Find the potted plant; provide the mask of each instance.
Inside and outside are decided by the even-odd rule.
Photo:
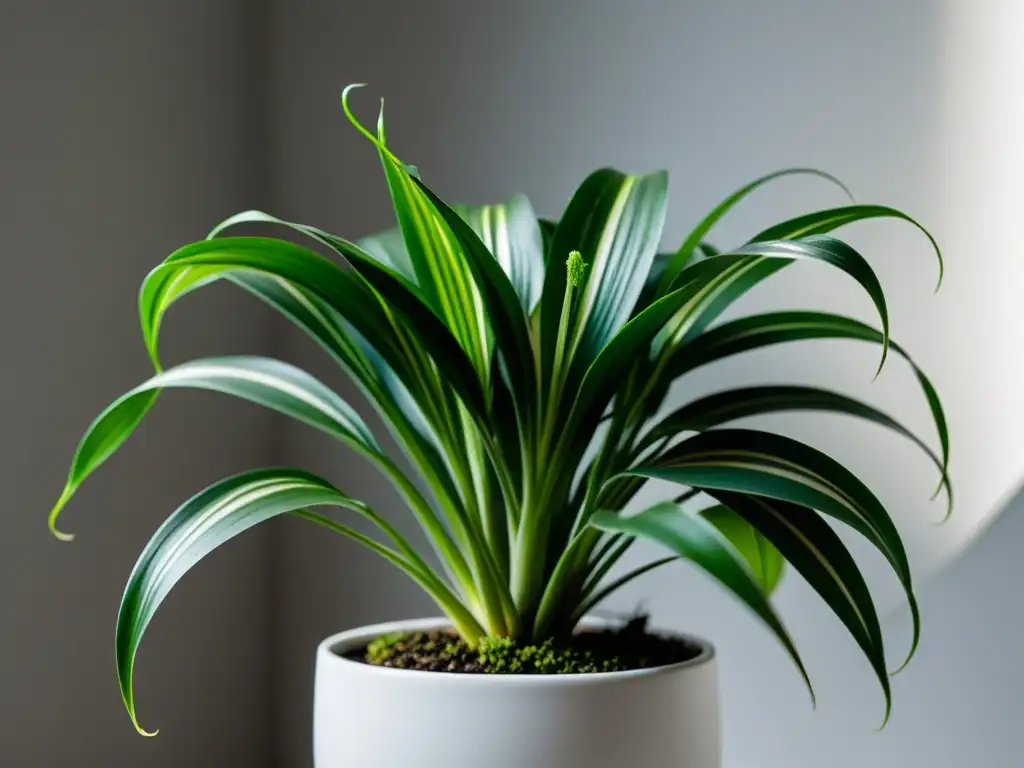
[[[853,473],[809,445],[768,432],[726,426],[739,418],[793,409],[840,413],[876,422],[916,442],[935,465],[950,501],[947,430],[941,405],[931,382],[889,336],[885,296],[867,260],[830,232],[863,219],[896,217],[921,228],[942,260],[934,241],[914,220],[893,208],[852,203],[777,223],[735,248],[719,252],[704,239],[717,221],[750,192],[781,175],[822,172],[795,168],[759,178],[727,198],[699,223],[677,250],[657,254],[666,212],[667,174],[629,175],[603,168],[584,180],[557,221],[538,218],[522,195],[498,206],[448,206],[388,147],[382,117],[372,133],[353,116],[345,89],[343,111],[380,154],[400,228],[358,243],[257,212],[240,213],[167,258],[146,277],[139,297],[142,334],[157,373],[110,405],[92,424],[75,453],[66,486],[48,519],[56,537],[58,513],[85,478],[121,446],[165,389],[189,386],[250,400],[320,429],[358,453],[396,487],[433,548],[433,557],[415,548],[382,515],[323,479],[298,469],[259,469],[215,483],[182,504],[153,535],[128,580],[116,626],[116,671],[129,716],[141,733],[132,689],[133,661],[144,631],[166,594],[196,561],[243,531],[280,514],[298,517],[367,546],[411,577],[435,602],[444,618],[362,628],[325,639],[316,658],[315,754],[318,767],[355,766],[629,766],[707,768],[720,764],[715,653],[707,641],[648,632],[643,619],[615,627],[587,616],[613,590],[670,560],[687,560],[726,588],[770,627],[811,689],[801,658],[769,599],[787,561],[822,597],[866,655],[890,707],[889,670],[876,610],[858,567],[826,517],[855,529],[882,553],[906,590],[918,642],[918,614],[904,545],[885,507]],[[781,384],[729,389],[663,412],[669,386],[690,371],[746,351],[804,339],[850,339],[870,342],[909,361],[930,408],[942,447],[937,454],[895,420],[861,401],[810,386]],[[312,336],[352,379],[389,429],[405,460],[389,455],[353,407],[313,376],[283,361],[251,356],[202,359],[163,368],[158,337],[165,313],[185,294],[225,279],[260,298]],[[871,298],[882,328],[823,312],[781,311],[714,322],[744,292],[799,259],[818,260],[843,271]],[[282,239],[222,236],[227,228],[245,222],[269,222],[293,229],[316,250]],[[623,574],[612,570],[637,538],[663,544],[667,556]],[[623,510],[651,478],[680,485],[679,493],[638,512]],[[370,526],[356,530],[333,508]]]

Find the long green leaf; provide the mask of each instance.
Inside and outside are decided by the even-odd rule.
[[[81,440],[72,462],[65,488],[50,515],[49,524],[54,534],[66,539],[71,535],[56,531],[56,521],[62,507],[89,475],[111,456],[125,442],[148,411],[159,391],[166,388],[193,388],[221,392],[259,404],[321,429],[364,455],[380,459],[383,455],[371,432],[356,412],[334,392],[303,371],[280,361],[258,357],[225,357],[195,360],[162,372],[118,398],[95,419]]]
[[[545,268],[548,264],[551,250],[551,246],[557,226],[557,221],[540,217],[538,221],[541,233],[543,246],[543,257]]]
[[[405,377],[401,376],[363,335],[336,309],[314,293],[275,276],[249,271],[232,271],[225,275],[226,279],[250,292],[282,313],[313,337],[356,381],[370,401],[399,434],[401,443],[416,439],[415,451],[428,459],[439,477],[447,472],[440,469],[439,457],[425,455],[438,452],[437,434],[422,411],[430,399],[429,382],[431,364],[414,344],[400,344],[407,332],[389,313],[385,313],[394,335],[393,345],[405,354]],[[270,223],[291,228],[327,247],[344,258],[358,260],[371,275],[374,270],[364,264],[368,251],[317,228],[283,220],[261,211],[251,210],[229,217],[212,230],[209,237],[216,237],[232,226],[247,223]],[[415,289],[394,275],[390,282],[387,268],[378,281],[389,295],[396,293],[399,300]],[[391,269],[394,262],[401,263],[401,257],[393,253],[390,257],[377,253],[375,257]],[[390,292],[386,287],[389,282],[397,283]],[[390,242],[392,238],[382,235],[380,240]],[[414,447],[403,444],[407,451]]]
[[[798,239],[827,233],[842,225],[873,218],[898,218],[912,223],[926,235],[934,248],[938,260],[940,285],[942,280],[943,264],[941,252],[933,236],[916,221],[898,210],[881,206],[863,206],[853,205],[805,215],[779,224],[764,231],[751,240],[748,246],[764,241],[784,239]],[[690,340],[701,333],[737,299],[764,280],[793,262],[776,260],[759,264],[756,269],[745,272],[725,291],[692,322],[685,339]],[[881,294],[879,287],[876,293]],[[885,351],[883,346],[883,361]]]
[[[711,495],[726,506],[727,514],[738,517],[773,545],[823,599],[847,628],[870,662],[885,695],[885,722],[888,718],[891,707],[891,693],[886,665],[882,633],[874,603],[861,573],[849,551],[827,523],[812,510],[805,507],[772,499],[722,491],[710,491]]]
[[[743,418],[777,412],[810,410],[846,414],[882,425],[902,435],[913,442],[929,457],[939,470],[943,485],[949,485],[944,462],[927,444],[890,416],[863,402],[838,393],[811,387],[788,385],[772,385],[741,388],[714,393],[686,404],[668,414],[649,430],[641,443],[641,449],[658,440],[688,431],[701,431]]]
[[[785,560],[774,544],[744,518],[728,507],[721,505],[716,505],[699,511],[699,515],[710,523],[733,545],[746,562],[752,574],[766,595],[771,595],[779,584],[784,570]]]
[[[850,205],[810,213],[776,224],[764,230],[754,237],[751,242],[770,240],[802,238],[807,236],[825,234],[843,226],[864,220],[883,218],[893,218],[905,221],[913,225],[925,235],[934,249],[938,262],[939,273],[937,289],[942,282],[944,270],[943,258],[939,246],[930,232],[916,220],[898,209],[877,205]]]
[[[368,255],[363,257],[353,245],[346,253],[376,281],[370,286],[362,275],[349,273],[318,254],[286,241],[264,238],[219,238],[189,245],[173,254],[147,277],[140,294],[140,313],[144,338],[157,367],[158,330],[163,313],[196,282],[192,275],[199,269],[207,282],[215,275],[247,270],[277,277],[320,297],[346,319],[379,353],[412,391],[423,393],[439,392],[441,386],[451,386],[461,399],[461,406],[481,420],[486,419],[486,409],[480,380],[459,345],[442,322],[418,298],[413,287]],[[443,382],[414,345],[409,335],[394,322],[393,312],[376,290],[388,290],[408,322],[409,331],[445,372]],[[459,506],[447,505],[446,513],[462,546],[472,546],[476,534],[473,521]],[[467,573],[453,547],[442,546],[455,569],[462,587],[469,588]],[[446,427],[458,416],[453,405],[431,402],[434,407],[447,412]],[[315,235],[333,244],[332,236],[315,229]],[[418,514],[424,522],[431,518],[422,508]],[[410,486],[404,490],[415,498],[415,490]],[[411,498],[419,508],[421,499]],[[351,245],[339,240],[341,248]]]
[[[645,361],[652,356],[652,345],[670,320],[697,307],[712,299],[716,292],[733,280],[736,273],[757,260],[753,256],[722,257],[705,261],[689,270],[692,277],[683,285],[655,302],[626,323],[618,333],[608,342],[588,368],[579,387],[573,412],[576,424],[596,423],[613,395],[621,386],[625,371],[639,361]]]
[[[493,205],[467,206],[453,206],[468,223],[505,272],[515,289],[525,312],[530,313],[538,302],[542,293],[545,271],[543,238],[537,217],[526,195],[517,195],[504,203]]]
[[[545,244],[540,223],[527,197],[520,194],[503,203],[479,205],[455,205],[451,206],[471,227],[508,276],[526,312],[530,312],[538,303],[543,285]],[[396,227],[359,240],[358,245],[414,282],[416,278],[401,231]]]
[[[500,264],[466,221],[420,181],[415,181],[435,214],[440,216],[456,238],[474,279],[474,283],[489,317],[494,334],[505,363],[505,371],[512,385],[512,393],[523,424],[530,424],[538,384],[528,318],[515,287]]]
[[[481,381],[485,381],[490,372],[490,349],[489,328],[482,300],[469,267],[452,232],[433,208],[426,195],[409,172],[409,168],[390,152],[383,140],[382,119],[376,136],[359,123],[349,107],[348,98],[353,86],[349,86],[342,93],[342,106],[351,123],[378,148],[394,208],[416,278],[416,283],[430,306],[447,325],[471,361]]]
[[[436,435],[415,398],[395,371],[381,356],[341,315],[316,295],[279,278],[250,271],[229,272],[226,278],[276,309],[311,336],[352,377],[368,400],[380,414],[398,443],[434,489],[446,499],[455,500],[458,496]]]
[[[446,339],[447,330],[424,302],[418,288],[396,272],[349,241],[316,228],[281,221],[257,212],[247,214],[288,226],[316,239],[346,259],[372,290],[387,302],[386,307],[395,307],[408,320],[412,335],[419,338],[426,329],[429,336]],[[462,502],[476,509],[485,526],[491,522],[490,473],[483,442],[477,429],[480,424],[486,429],[487,407],[475,399],[460,403],[443,402],[435,416],[449,455],[461,468]],[[483,548],[483,538],[486,533],[494,544],[505,532],[505,527],[496,530],[494,525],[482,530],[473,516],[464,514],[459,509],[450,511],[448,520],[454,520],[458,539],[474,549],[474,559],[482,569],[490,553]],[[386,309],[392,343],[400,347],[410,368],[418,371],[421,390],[445,392],[448,381],[427,370],[417,351],[406,340],[406,328],[392,320],[390,309]],[[512,313],[518,313],[524,335],[526,322],[510,284],[498,265],[461,218],[451,213],[463,230],[463,239],[475,241],[488,265],[493,268],[511,296]],[[455,387],[460,396],[467,391],[473,395],[489,396],[491,388],[479,389],[488,380],[469,373],[464,384],[468,391]],[[485,601],[495,594],[494,584],[485,576],[477,576],[491,591],[484,595]],[[434,359],[437,366],[446,373],[450,362],[442,355]],[[510,483],[504,482],[505,496],[513,504]],[[456,345],[450,345],[449,349],[458,363],[460,351]],[[345,318],[354,326],[356,320]]]
[[[583,424],[599,418],[613,392],[618,389],[623,371],[638,363],[646,363],[646,357],[637,355],[636,350],[645,349],[653,338],[656,349],[666,349],[669,365],[695,326],[721,298],[728,295],[750,275],[774,264],[784,264],[795,258],[819,259],[838,267],[856,279],[873,298],[887,332],[887,311],[881,288],[871,268],[856,251],[835,238],[815,239],[804,244],[785,241],[757,244],[748,251],[726,254],[702,261],[681,273],[673,292],[660,299],[628,322],[599,354],[584,376],[573,413]],[[672,377],[644,373],[648,388],[655,392],[652,401],[659,403]],[[888,339],[887,333],[883,337],[883,363]]]
[[[342,526],[334,525],[335,530],[349,534],[388,559],[420,584],[470,637],[477,637],[483,632],[470,614],[395,531],[365,505],[341,493],[324,480],[299,470],[270,469],[251,472],[218,482],[187,501],[157,531],[141,555],[129,579],[119,610],[115,643],[118,678],[125,705],[133,723],[140,732],[146,734],[138,722],[133,691],[133,675],[136,653],[148,624],[169,592],[193,565],[220,545],[258,524],[279,515],[302,510],[309,519],[305,507],[325,505],[347,508],[368,519],[396,541],[402,551],[398,552]]]
[[[716,297],[716,302],[702,309],[700,313],[691,313],[673,334],[674,343],[679,343],[694,338],[727,306],[740,295],[767,276],[796,259],[818,260],[839,268],[859,283],[869,295],[880,317],[884,338],[879,371],[884,363],[888,347],[888,312],[885,297],[879,280],[868,262],[854,249],[842,241],[825,235],[815,235],[795,240],[758,241],[731,251],[728,256],[754,256],[767,262],[753,261],[752,265],[768,271],[759,274],[757,269],[753,271],[753,281],[736,280]],[[685,269],[673,282],[676,287],[691,278]]]
[[[835,460],[807,445],[785,437],[755,430],[721,429],[701,433],[674,446],[646,464],[630,469],[627,474],[666,480],[705,490],[731,491],[768,497],[809,507],[834,517],[858,531],[884,555],[898,576],[906,594],[914,624],[911,658],[916,649],[920,631],[920,619],[905,548],[894,524],[886,509],[865,484]]]
[[[634,311],[635,314],[643,310],[661,295],[658,290],[662,278],[665,274],[676,252],[663,252],[656,254],[654,259]],[[691,259],[687,262],[688,266],[720,254],[721,250],[706,242],[701,242],[694,250]]]
[[[591,518],[590,525],[602,531],[638,536],[663,545],[682,558],[691,562],[717,580],[754,612],[775,634],[797,666],[807,685],[813,700],[814,692],[801,659],[785,628],[772,607],[764,591],[750,571],[746,562],[731,543],[712,525],[704,519],[689,514],[676,504],[665,502],[631,515],[623,515],[608,511],[600,511]]]
[[[588,265],[571,310],[570,335],[566,340],[567,357],[581,374],[629,318],[642,290],[660,238],[666,212],[667,174],[658,173],[641,176],[630,176],[611,169],[604,169],[591,174],[576,191],[557,225],[550,248],[554,261],[546,273],[541,303],[541,358],[546,372],[553,370],[567,276],[561,265],[572,250],[580,251]]]
[[[831,339],[847,339],[882,344],[885,338],[879,331],[857,320],[829,313],[797,311],[760,314],[728,322],[706,332],[687,345],[675,350],[669,369],[671,379],[675,379],[694,369],[733,355],[781,343],[808,340]],[[909,363],[925,395],[940,441],[943,470],[948,473],[949,453],[950,449],[947,424],[943,407],[936,391],[930,380],[901,346],[892,341],[891,348]],[[949,499],[947,517],[952,508],[952,487],[947,484]]]
[[[832,175],[813,168],[790,168],[767,174],[743,186],[720,203],[693,229],[676,253],[671,256],[659,281],[656,294],[661,294],[667,291],[678,273],[690,263],[702,240],[727,213],[752,192],[769,182],[782,177],[796,175],[813,175],[827,180],[838,186],[852,201],[852,194],[842,182]]]
[[[409,347],[394,331],[390,310],[359,276],[346,271],[320,255],[287,241],[268,238],[230,237],[197,242],[178,250],[147,276],[140,293],[140,316],[145,343],[155,363],[159,365],[158,338],[161,319],[169,307],[199,280],[209,281],[214,275],[225,275],[238,270],[250,270],[277,277],[318,296],[343,316],[384,358],[408,382],[430,374],[411,368]],[[470,362],[449,331],[428,308],[423,305],[409,286],[398,280],[374,259],[368,256],[363,266],[371,262],[378,267],[374,277],[403,299],[396,307],[409,321],[409,330],[444,371],[445,379],[469,408],[483,415],[485,410],[480,382]]]

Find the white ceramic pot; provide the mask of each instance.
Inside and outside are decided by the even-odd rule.
[[[439,629],[448,625],[444,619],[427,619],[375,625],[334,635],[321,642],[317,653],[314,716],[314,752],[316,768],[720,768],[719,697],[713,646],[697,638],[687,638],[703,649],[693,660],[660,668],[610,673],[566,675],[476,675],[403,670],[372,666],[342,656],[389,632]],[[585,625],[595,627],[607,625],[597,620],[586,620]]]

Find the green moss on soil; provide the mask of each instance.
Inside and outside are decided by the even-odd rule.
[[[488,674],[571,674],[613,672],[658,666],[683,661],[696,655],[697,649],[680,639],[649,634],[628,626],[621,630],[583,633],[561,640],[550,639],[538,644],[521,643],[509,638],[483,638],[476,648],[471,648],[453,632],[439,631],[389,634],[374,641],[357,658],[370,664],[388,667],[431,671]]]

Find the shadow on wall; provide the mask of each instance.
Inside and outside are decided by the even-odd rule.
[[[260,155],[247,113],[246,10],[252,3],[190,0],[145,3],[101,2],[0,3],[0,229],[4,232],[0,341],[3,357],[0,402],[4,432],[0,478],[5,503],[0,523],[0,765],[56,768],[269,766],[273,743],[270,674],[269,536],[259,531],[202,565],[156,620],[139,661],[138,680],[142,719],[165,730],[157,740],[137,736],[120,703],[113,658],[114,625],[122,589],[146,540],[169,513],[194,491],[224,474],[272,461],[271,423],[260,410],[216,397],[167,396],[125,452],[85,486],[65,519],[79,539],[71,546],[55,541],[46,530],[45,516],[63,482],[78,437],[109,399],[152,373],[138,331],[136,293],[146,271],[185,240],[201,237],[212,221],[236,209],[258,204],[262,182],[249,158]],[[219,290],[169,322],[168,361],[221,350],[260,352],[268,335],[265,317],[246,297]]]

